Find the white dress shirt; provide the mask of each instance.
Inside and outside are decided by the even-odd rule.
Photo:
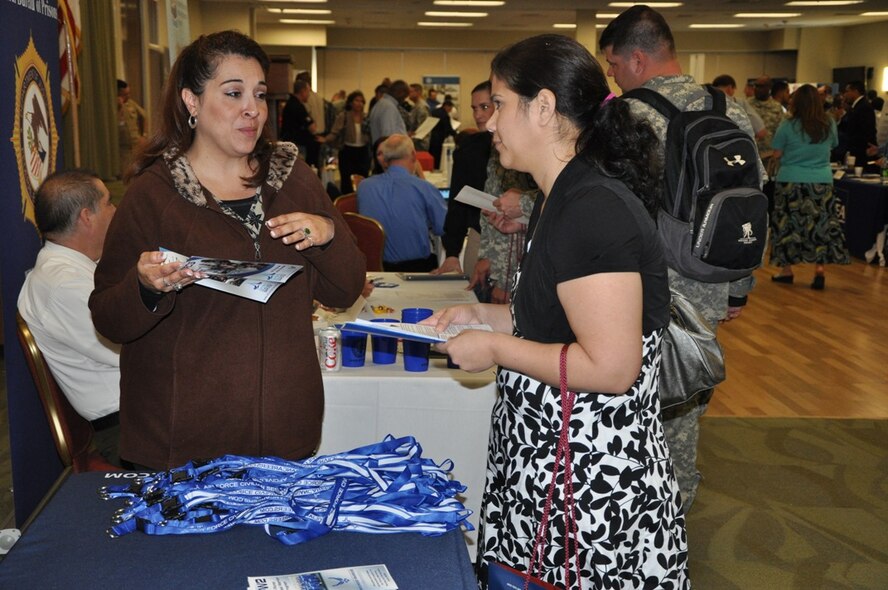
[[[38,254],[34,268],[28,272],[18,299],[18,310],[27,323],[55,378],[75,410],[86,419],[93,420],[117,411],[119,407],[119,359],[120,347],[96,333],[88,306],[88,299],[94,287],[94,274],[97,263],[78,251],[47,241]]]

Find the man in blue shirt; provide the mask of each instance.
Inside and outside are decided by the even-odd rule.
[[[384,141],[380,147],[386,172],[369,177],[359,184],[357,198],[359,213],[379,221],[386,233],[383,261],[384,270],[394,272],[428,272],[438,267],[437,258],[431,251],[429,231],[439,236],[443,234],[443,225],[446,213],[446,206],[438,190],[430,183],[413,175],[416,159],[416,153],[411,139],[403,134],[395,134]]]

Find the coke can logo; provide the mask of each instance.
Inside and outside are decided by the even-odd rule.
[[[337,364],[338,351],[337,350],[337,338],[333,337],[325,337],[324,354],[324,366],[327,368],[335,368]]]

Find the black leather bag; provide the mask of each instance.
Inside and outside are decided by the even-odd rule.
[[[725,369],[723,352],[710,325],[688,299],[673,291],[670,308],[671,312],[671,319],[662,343],[659,388],[659,396],[662,410],[686,402],[702,392],[713,388],[725,379]]]

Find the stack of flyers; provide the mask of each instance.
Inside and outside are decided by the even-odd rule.
[[[340,590],[399,590],[384,563],[376,565],[333,569],[279,576],[261,576],[248,578],[248,590],[325,590],[333,588]]]

